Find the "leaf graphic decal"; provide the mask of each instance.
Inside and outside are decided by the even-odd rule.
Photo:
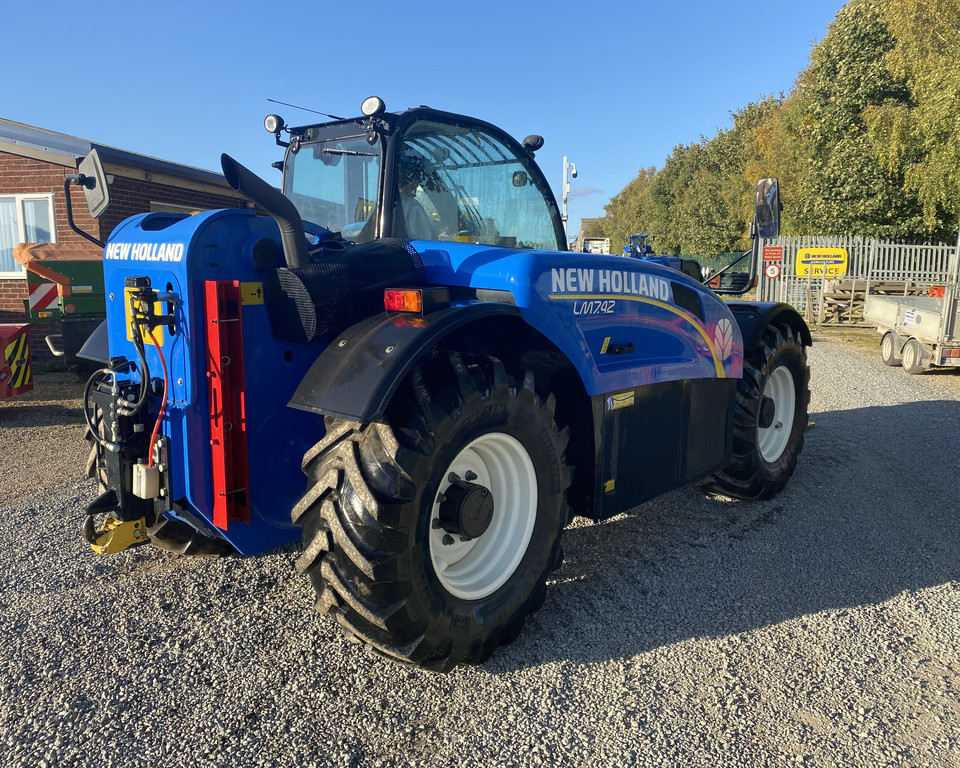
[[[717,356],[721,361],[725,361],[731,356],[733,336],[731,320],[724,318],[719,321],[715,329],[714,338]]]

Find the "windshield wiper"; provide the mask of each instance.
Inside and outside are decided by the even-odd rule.
[[[325,148],[321,151],[326,154],[336,154],[353,156],[376,157],[378,153],[370,153],[338,148]]]

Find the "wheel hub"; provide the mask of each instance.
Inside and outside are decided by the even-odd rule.
[[[763,429],[767,429],[773,424],[776,412],[776,406],[774,401],[769,397],[763,395],[761,402],[759,413],[759,426]]]
[[[464,447],[444,469],[438,495],[433,499],[429,537],[430,556],[435,575],[444,589],[456,597],[467,600],[482,599],[492,594],[511,578],[523,558],[531,539],[537,518],[537,475],[532,461],[523,444],[513,436],[503,433],[489,432],[473,440]]]
[[[480,537],[487,531],[493,518],[495,508],[493,496],[485,486],[462,479],[454,473],[449,476],[450,486],[443,491],[443,500],[439,506],[440,527],[452,536],[459,536],[463,542]]]
[[[779,460],[788,446],[797,405],[795,381],[791,372],[786,366],[780,365],[773,370],[764,387],[764,393],[761,399],[758,416],[758,446],[761,457],[766,461],[771,463]]]

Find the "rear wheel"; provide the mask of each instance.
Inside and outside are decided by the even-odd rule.
[[[897,350],[897,338],[893,332],[886,332],[881,340],[880,349],[881,361],[888,366],[900,366],[903,360]]]
[[[904,370],[911,375],[921,374],[927,369],[923,357],[923,350],[919,342],[915,339],[909,339],[905,344],[902,351],[902,361]]]
[[[767,499],[780,492],[794,471],[803,442],[809,403],[809,372],[804,346],[788,325],[775,324],[767,327],[757,348],[745,355],[743,376],[738,385],[734,417],[733,456],[730,466],[698,483],[704,492],[744,499]]]
[[[499,645],[516,638],[527,615],[544,603],[547,574],[561,564],[560,533],[571,517],[565,498],[571,475],[562,458],[568,435],[558,429],[553,416],[553,396],[541,400],[535,391],[532,373],[513,385],[498,360],[448,353],[416,367],[398,391],[381,422],[363,425],[328,417],[326,436],[305,455],[303,466],[308,478],[308,491],[293,510],[293,520],[303,527],[304,551],[296,567],[309,575],[318,593],[317,609],[333,614],[349,638],[362,642],[385,656],[444,672],[459,663],[480,663]]]

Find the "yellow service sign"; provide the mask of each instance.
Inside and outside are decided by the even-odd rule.
[[[847,273],[848,263],[848,252],[845,248],[833,247],[829,248],[810,248],[800,249],[797,253],[795,264],[795,275],[800,278],[825,278],[830,279],[842,277]]]

